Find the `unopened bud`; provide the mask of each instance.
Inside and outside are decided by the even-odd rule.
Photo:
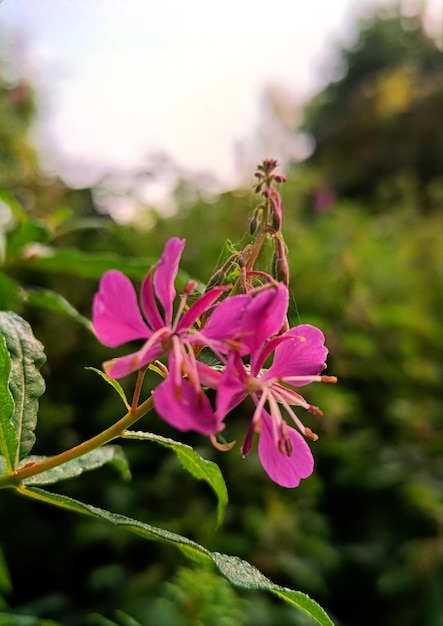
[[[255,211],[250,221],[249,226],[249,231],[251,236],[252,236],[257,232],[259,225],[259,217],[257,211]]]
[[[223,285],[226,279],[227,275],[225,271],[224,272],[222,268],[217,271],[214,274],[209,280],[206,289],[206,291],[216,286]]]
[[[274,211],[272,213],[272,225],[275,230],[275,231],[279,232],[281,229],[282,223],[282,219],[281,214],[278,213]]]
[[[270,196],[271,206],[272,223],[275,230],[278,232],[281,230],[282,220],[282,214],[281,201],[279,193],[272,189],[272,192]]]
[[[284,175],[280,174],[275,174],[274,176],[274,180],[278,183],[282,183],[286,182],[286,178]]]
[[[274,239],[274,252],[272,265],[273,267],[273,274],[277,281],[281,282],[287,286],[289,285],[289,268],[287,260],[285,247],[282,239],[277,235]]]

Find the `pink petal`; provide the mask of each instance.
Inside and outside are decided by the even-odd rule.
[[[247,344],[251,355],[255,355],[261,347],[266,339],[278,333],[282,327],[287,310],[289,299],[288,289],[281,282],[275,287],[271,287],[262,291],[256,295],[248,306],[243,319],[242,326],[242,341]]]
[[[183,379],[179,388],[175,388],[171,377],[169,377],[157,387],[154,392],[154,406],[156,411],[167,423],[181,431],[193,430],[205,435],[211,435],[221,430],[223,427],[222,421],[217,418],[212,409],[209,400],[202,390],[199,393],[192,384],[187,380]]]
[[[183,329],[187,329],[193,326],[196,321],[217,299],[227,288],[225,287],[215,287],[204,294],[190,306],[190,308],[185,312],[177,326],[177,332]]]
[[[156,342],[148,349],[144,346],[138,351],[125,356],[116,358],[108,361],[103,364],[104,370],[110,379],[120,379],[140,369],[160,356],[163,352],[160,342]]]
[[[325,362],[328,351],[324,344],[324,334],[317,328],[310,325],[299,325],[288,330],[282,337],[287,337],[288,341],[282,341],[275,349],[273,364],[263,378],[293,376],[318,376],[322,370]],[[299,382],[291,381],[290,384],[296,386],[306,385],[309,381]]]
[[[165,322],[161,317],[155,297],[153,288],[152,277],[152,270],[150,270],[142,285],[141,294],[141,306],[146,319],[150,327],[155,331],[165,326]]]
[[[92,322],[96,336],[101,342],[110,347],[115,347],[132,340],[149,338],[152,333],[143,320],[138,306],[136,293],[132,284],[126,276],[117,270],[109,270],[101,277],[99,292],[94,296]]]
[[[202,362],[197,360],[196,363],[199,378],[200,382],[203,386],[208,387],[212,389],[216,389],[219,385],[222,374],[222,372]]]
[[[164,250],[155,270],[154,283],[155,292],[164,309],[166,325],[170,327],[172,322],[172,317],[173,303],[176,293],[174,283],[178,270],[180,260],[186,241],[176,238],[171,238],[165,245]]]
[[[207,325],[203,330],[204,335],[209,339],[221,341],[225,341],[231,339],[240,339],[241,324],[247,308],[251,301],[251,296],[247,295],[236,295],[227,298],[216,305]]]
[[[258,452],[261,463],[266,472],[272,480],[283,487],[292,488],[298,486],[302,478],[306,478],[313,472],[314,462],[312,454],[308,445],[301,435],[291,427],[287,426],[287,433],[291,440],[292,444],[292,454],[288,456],[280,452],[276,446],[273,436],[271,419],[270,415],[263,411],[262,416],[261,430],[259,437]]]
[[[216,402],[218,415],[223,418],[234,408],[244,400],[248,396],[245,381],[247,374],[240,356],[236,353],[231,353],[228,358],[228,361],[220,378],[217,390],[217,397]]]

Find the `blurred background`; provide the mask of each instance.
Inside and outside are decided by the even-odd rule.
[[[289,180],[282,188],[285,235],[291,271],[291,321],[316,324],[324,330],[329,348],[328,372],[339,377],[338,386],[309,386],[306,399],[324,410],[323,418],[310,416],[310,425],[321,437],[313,446],[317,472],[293,491],[271,484],[253,452],[243,461],[237,447],[228,454],[216,451],[200,436],[176,433],[152,414],[139,427],[182,440],[222,467],[230,498],[226,522],[216,531],[215,501],[210,490],[184,473],[174,455],[150,443],[124,442],[134,476],[128,484],[107,468],[57,485],[60,493],[187,535],[209,548],[246,558],[276,583],[306,592],[320,602],[339,626],[443,626],[443,467],[442,344],[443,66],[441,1],[289,3],[229,2],[215,8],[204,2],[67,2],[2,0],[0,12],[0,307],[23,314],[47,349],[48,362],[43,369],[48,391],[41,399],[35,454],[55,454],[102,430],[121,416],[119,400],[84,365],[98,366],[112,355],[80,323],[25,296],[16,287],[57,290],[87,318],[104,263],[122,265],[137,285],[172,235],[187,238],[182,270],[205,283],[228,254],[226,238],[240,247],[249,241],[248,219],[259,200],[252,191],[254,167],[264,158],[277,158]],[[264,595],[240,594],[213,572],[195,568],[171,546],[146,542],[99,523],[21,499],[5,490],[0,501],[0,624],[124,625],[134,623],[162,626],[306,625],[313,623],[297,611]],[[241,442],[251,415],[247,404],[232,418],[226,435]],[[130,393],[134,380],[122,381]],[[8,612],[29,617],[7,619]]]

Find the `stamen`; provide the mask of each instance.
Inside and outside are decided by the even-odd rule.
[[[320,381],[324,383],[333,383],[331,384],[337,383],[338,379],[336,376],[333,376],[324,375],[320,376]]]
[[[336,377],[325,376],[321,376],[314,375],[310,376],[285,376],[281,379],[288,383],[295,382],[304,382],[308,383],[313,382],[337,382],[335,381],[323,381],[323,378],[334,378]]]
[[[284,396],[280,394],[277,390],[273,389],[274,395],[277,401],[281,403],[296,425],[304,435],[305,430],[305,426],[301,421],[296,415],[289,404],[286,400]]]
[[[266,392],[267,392],[268,402],[272,418],[274,441],[278,449],[280,440],[279,431],[281,431],[281,425],[283,421],[281,414],[280,409],[276,400],[272,393],[272,390],[267,389]]]
[[[236,441],[230,442],[218,442],[215,435],[210,435],[210,440],[212,445],[218,450],[224,452],[226,452],[232,449],[236,443]]]
[[[293,451],[293,447],[292,442],[288,433],[287,426],[286,422],[283,420],[281,424],[281,438],[279,441],[279,449],[281,453],[287,456],[291,456]]]
[[[307,407],[308,412],[314,415],[318,416],[322,416],[323,414],[322,410],[318,407],[313,405],[308,405],[308,409]]]
[[[309,428],[305,428],[304,435],[309,439],[313,441],[317,441],[319,438],[320,437]]]

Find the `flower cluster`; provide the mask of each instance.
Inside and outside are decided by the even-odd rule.
[[[327,355],[323,333],[317,328],[306,324],[289,328],[287,317],[289,298],[287,283],[263,272],[254,271],[252,265],[258,255],[258,249],[251,244],[244,255],[237,255],[232,261],[240,268],[236,285],[216,284],[188,305],[189,297],[197,285],[191,280],[186,286],[175,309],[176,292],[174,286],[185,241],[173,237],[167,242],[157,265],[149,271],[142,285],[139,305],[134,287],[125,275],[115,269],[105,272],[93,304],[93,325],[98,340],[112,348],[136,339],[145,340],[139,351],[105,362],[104,369],[109,378],[117,379],[144,368],[165,356],[168,366],[160,365],[165,377],[153,391],[154,408],[164,420],[181,431],[192,430],[214,438],[223,429],[233,409],[250,395],[255,408],[241,451],[244,456],[251,450],[254,434],[258,434],[258,454],[263,467],[273,481],[285,487],[295,487],[313,471],[313,457],[305,438],[314,440],[318,437],[300,421],[293,407],[299,407],[320,416],[320,409],[310,404],[294,389],[315,381],[335,382],[335,377],[321,375]],[[284,178],[271,175],[275,161],[265,161],[258,173],[259,182],[257,191],[261,191],[266,201],[253,216],[258,228],[256,243],[261,246],[266,237],[272,237],[282,261],[286,261],[281,236],[281,201],[272,181],[283,182]],[[203,348],[211,350],[218,365],[212,367],[198,358]],[[207,394],[207,388],[215,389],[215,404],[211,404]],[[292,421],[289,426],[284,415]]]

